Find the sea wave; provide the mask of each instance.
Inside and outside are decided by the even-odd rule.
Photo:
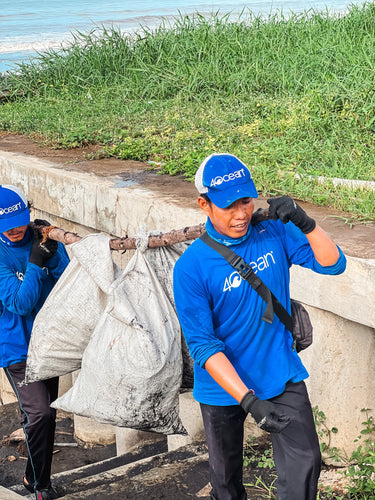
[[[24,42],[10,42],[6,44],[1,43],[0,48],[0,54],[8,54],[20,52],[37,52],[44,51],[50,49],[57,49],[69,43],[67,41],[45,40],[46,41]]]
[[[0,73],[8,69],[13,62],[17,62],[32,55],[49,50],[58,50],[69,45],[73,39],[73,35],[79,31],[85,34],[95,29],[117,27],[125,35],[131,35],[143,29],[153,30],[163,22],[168,25],[174,25],[180,14],[199,12],[203,16],[208,16],[213,12],[229,13],[230,18],[235,19],[242,10],[245,5],[253,11],[265,13],[283,7],[285,16],[289,8],[293,8],[297,11],[307,7],[322,8],[324,0],[255,0],[251,0],[245,4],[242,0],[213,0],[195,1],[190,5],[186,7],[184,0],[175,0],[172,7],[171,0],[160,1],[156,4],[151,0],[144,0],[142,9],[135,5],[124,9],[123,3],[118,0],[111,0],[112,8],[103,8],[103,4],[96,0],[87,3],[93,11],[83,9],[82,4],[76,0],[66,0],[51,12],[52,7],[40,9],[39,3],[34,0],[29,0],[20,3],[26,8],[12,9],[12,2],[8,0],[8,8],[3,10],[0,15],[3,26],[0,35]],[[346,9],[346,0],[326,0],[327,6],[335,11]]]
[[[67,46],[73,41],[75,33],[80,32],[87,34],[93,30],[99,30],[105,28],[109,29],[113,28],[118,29],[125,35],[130,34],[142,29],[142,26],[151,29],[155,28],[162,22],[163,16],[135,16],[131,18],[121,19],[115,21],[109,20],[105,20],[100,23],[84,27],[87,29],[78,29],[62,33],[50,33],[33,34],[28,36],[8,37],[0,37],[0,54],[5,54],[21,52],[34,52],[60,48],[63,46]],[[164,17],[164,21],[173,20],[176,16],[168,16]]]

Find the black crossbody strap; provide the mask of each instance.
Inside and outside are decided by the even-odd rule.
[[[207,232],[206,232],[199,238],[216,251],[229,262],[229,263],[240,275],[244,279],[250,284],[266,303],[267,305],[264,313],[262,319],[268,323],[272,323],[274,313],[278,316],[280,320],[286,327],[290,331],[292,331],[292,318],[276,297],[272,293],[259,277],[255,274],[251,266],[245,262],[243,258],[238,255],[228,247],[221,244],[209,236]]]

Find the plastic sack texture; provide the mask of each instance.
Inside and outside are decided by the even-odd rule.
[[[184,252],[190,244],[192,242],[182,242],[166,247],[161,247],[157,249],[146,249],[145,254],[147,260],[154,271],[166,295],[173,306],[175,310],[173,291],[173,269],[175,264],[178,259]],[[181,331],[181,344],[183,365],[182,388],[193,388],[194,376],[194,362],[191,357],[185,340]]]
[[[142,430],[159,432],[165,434],[186,433],[178,417],[178,398],[182,375],[182,363],[180,326],[173,306],[164,291],[153,269],[148,262],[144,253],[138,250],[131,260],[120,278],[113,283],[107,306],[98,323],[83,356],[81,370],[73,387],[61,397],[53,403],[53,407],[84,416],[91,417],[100,422]]]
[[[67,374],[80,368],[82,356],[93,332],[107,304],[108,296],[114,281],[122,272],[112,260],[108,237],[102,234],[92,234],[70,246],[73,256],[71,261],[50,294],[35,320],[28,352],[25,380],[27,383]]]

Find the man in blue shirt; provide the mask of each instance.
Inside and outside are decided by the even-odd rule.
[[[278,475],[277,500],[312,500],[316,498],[321,456],[310,403],[304,381],[308,374],[293,346],[293,337],[275,314],[271,324],[262,320],[266,304],[258,294],[219,253],[198,238],[185,252],[176,263],[174,271],[174,297],[181,326],[194,362],[194,396],[201,406],[209,453],[211,485],[211,498],[218,500],[243,500],[247,498],[242,482],[243,424],[249,412],[261,428],[270,432]],[[251,223],[257,191],[248,168],[235,156],[227,154],[213,154],[204,160],[196,174],[195,183],[199,194],[198,205],[207,216],[206,231],[211,238],[233,250],[247,262],[290,314],[289,271],[291,265],[300,265],[322,274],[340,274],[345,270],[346,260],[342,252],[319,226],[288,196],[268,200],[270,220],[255,224]]]
[[[23,426],[29,455],[23,480],[25,487],[31,492],[35,492],[36,500],[48,500],[56,497],[50,482],[56,411],[49,406],[56,399],[58,392],[58,378],[36,382],[26,385],[22,383],[25,377],[26,359],[34,319],[58,279],[68,264],[69,260],[64,245],[49,239],[42,244],[42,236],[30,224],[30,214],[27,201],[24,195],[17,187],[9,185],[0,185],[0,363],[17,397],[20,407]],[[49,224],[44,221],[34,221],[40,224]]]

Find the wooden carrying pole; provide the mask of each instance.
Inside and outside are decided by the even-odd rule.
[[[173,230],[167,233],[161,233],[157,235],[150,235],[149,240],[148,247],[153,248],[172,245],[176,243],[197,239],[202,235],[205,230],[205,223],[193,226],[189,226],[178,230]],[[66,245],[74,243],[82,239],[78,234],[64,231],[64,230],[54,226],[36,226],[44,236],[45,239],[49,238],[60,242]],[[136,238],[123,237],[125,238],[116,238],[110,239],[109,243],[111,250],[116,250],[123,251],[131,249],[136,249]],[[268,219],[268,210],[260,209],[253,213],[252,224]]]
[[[200,224],[198,225],[184,228],[166,233],[161,233],[157,235],[150,235],[149,240],[148,247],[153,248],[172,245],[176,243],[195,239],[201,236],[205,229],[205,224]],[[66,245],[74,243],[82,239],[78,234],[64,231],[65,230],[52,226],[35,226],[43,233],[45,238],[49,238],[60,242]],[[130,249],[136,249],[136,238],[125,237],[123,238],[116,238],[110,239],[109,243],[111,250],[118,250],[122,251]]]

